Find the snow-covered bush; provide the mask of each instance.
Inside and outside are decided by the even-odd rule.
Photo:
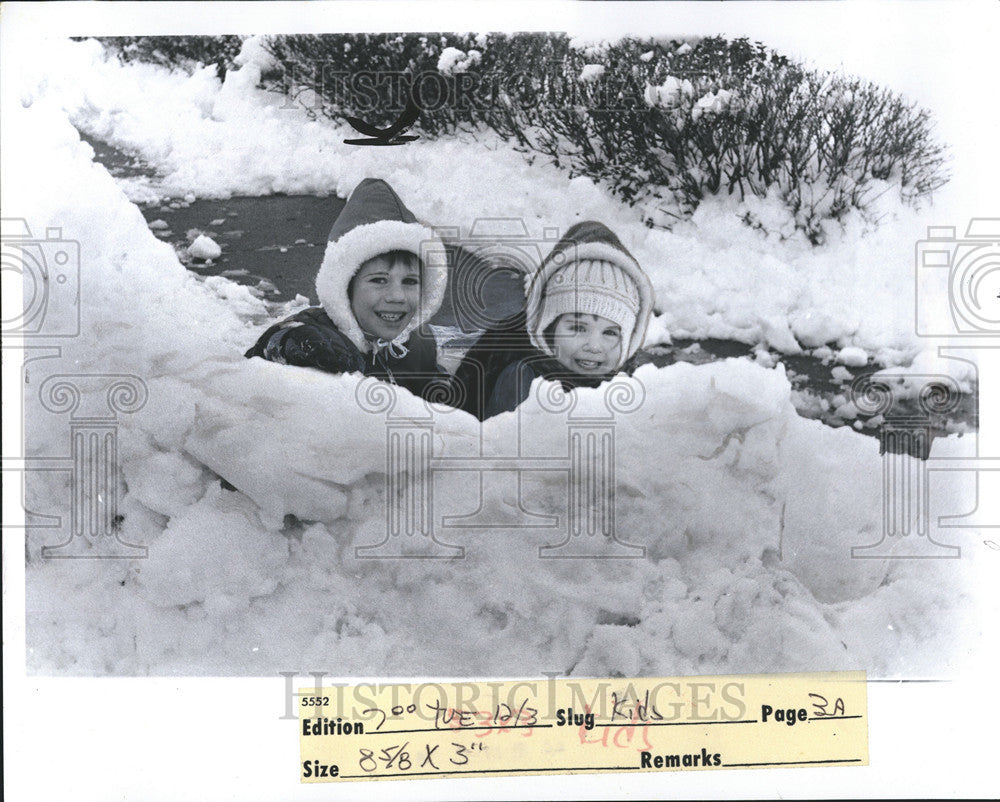
[[[467,52],[451,47],[447,47],[442,53],[438,61],[438,69],[442,74],[451,75],[467,71],[481,60],[481,54],[478,50],[472,49]]]
[[[606,73],[586,86],[584,102],[557,108],[542,107],[534,114],[531,146],[572,172],[601,180],[618,196],[641,209],[648,224],[664,225],[689,217],[705,196],[722,193],[782,198],[797,228],[816,244],[826,239],[826,224],[855,211],[870,218],[874,198],[888,187],[895,187],[904,201],[914,205],[944,183],[944,148],[933,139],[930,114],[883,87],[843,75],[806,70],[783,57],[745,40],[728,41],[715,37],[677,48],[674,44],[622,40],[608,49]]]
[[[621,200],[637,207],[649,226],[664,226],[689,217],[704,197],[721,193],[782,199],[796,228],[815,244],[825,240],[828,224],[856,211],[874,222],[873,200],[894,186],[904,201],[913,205],[945,183],[944,148],[933,139],[931,114],[885,88],[848,76],[807,69],[755,42],[712,37],[687,41],[622,39],[615,42],[583,43],[561,34],[377,34],[272,36],[262,42],[280,69],[263,80],[268,87],[285,93],[316,115],[339,120],[355,116],[381,128],[396,122],[412,97],[422,111],[413,128],[425,136],[436,137],[488,128],[514,144],[531,161],[542,155],[559,167],[602,183]],[[240,37],[148,37],[117,43],[122,58],[228,64],[239,50]]]

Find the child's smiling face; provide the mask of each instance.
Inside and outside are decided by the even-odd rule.
[[[421,282],[420,263],[416,255],[400,252],[373,257],[363,263],[352,279],[348,290],[352,312],[362,330],[368,335],[390,341],[398,336],[412,320],[420,302]]]
[[[622,351],[622,334],[619,326],[606,318],[590,314],[575,313],[561,315],[555,322],[553,332],[553,348],[556,358],[561,364],[574,372],[586,375],[603,375],[613,372],[619,367]]]

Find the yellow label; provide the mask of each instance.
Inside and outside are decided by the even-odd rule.
[[[866,676],[864,672],[623,679],[557,679],[376,685],[299,690],[300,776],[302,782],[330,782],[381,779],[659,771],[699,771],[742,768],[868,765]]]

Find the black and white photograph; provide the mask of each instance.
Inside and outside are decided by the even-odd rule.
[[[870,687],[951,686],[996,666],[1000,521],[1000,440],[993,430],[1000,391],[1000,254],[995,47],[1000,15],[991,3],[543,3],[539,4],[337,3],[4,4],[2,42],[4,610],[19,609],[17,645],[5,636],[5,669],[31,688],[98,678],[131,692],[217,678],[217,692],[267,677],[276,727],[284,688],[331,678],[620,678],[866,671]],[[88,776],[83,798],[193,798],[196,785],[145,785]],[[391,793],[531,796],[588,791],[481,782],[448,790],[390,784]],[[293,760],[261,766],[270,786],[230,786],[234,798],[301,794]],[[987,789],[941,777],[908,788],[975,795]],[[868,794],[859,769],[819,769]],[[590,794],[636,794],[631,786],[593,785]],[[20,799],[58,792],[28,785]],[[728,793],[775,794],[777,784]]]

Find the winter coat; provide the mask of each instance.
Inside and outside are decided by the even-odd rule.
[[[435,340],[424,326],[441,305],[447,283],[445,246],[432,230],[421,224],[385,181],[367,178],[357,186],[334,223],[315,284],[320,305],[305,310],[269,328],[244,355],[248,358],[257,356],[284,364],[315,368],[333,373],[358,372],[398,384],[418,394],[424,394],[429,387],[450,379],[447,373],[438,367]],[[419,307],[410,322],[391,343],[366,335],[354,317],[348,293],[350,282],[362,264],[374,257],[398,250],[414,253],[422,260]]]
[[[482,420],[516,409],[528,396],[532,382],[539,377],[552,381],[558,381],[567,392],[579,387],[597,387],[616,375],[590,376],[573,372],[553,357],[533,347],[525,326],[525,315],[523,311],[485,332],[463,357],[454,377],[461,389],[462,409]],[[634,369],[634,358],[631,358],[618,371],[629,373]]]
[[[310,307],[265,330],[254,346],[244,354],[248,358],[256,356],[282,364],[314,368],[332,373],[360,373],[403,386],[416,395],[424,395],[432,389],[442,392],[453,379],[437,365],[437,347],[433,336],[422,327],[413,331],[406,343],[406,354],[398,357],[389,346],[373,348],[364,354],[336,327],[321,307]]]

